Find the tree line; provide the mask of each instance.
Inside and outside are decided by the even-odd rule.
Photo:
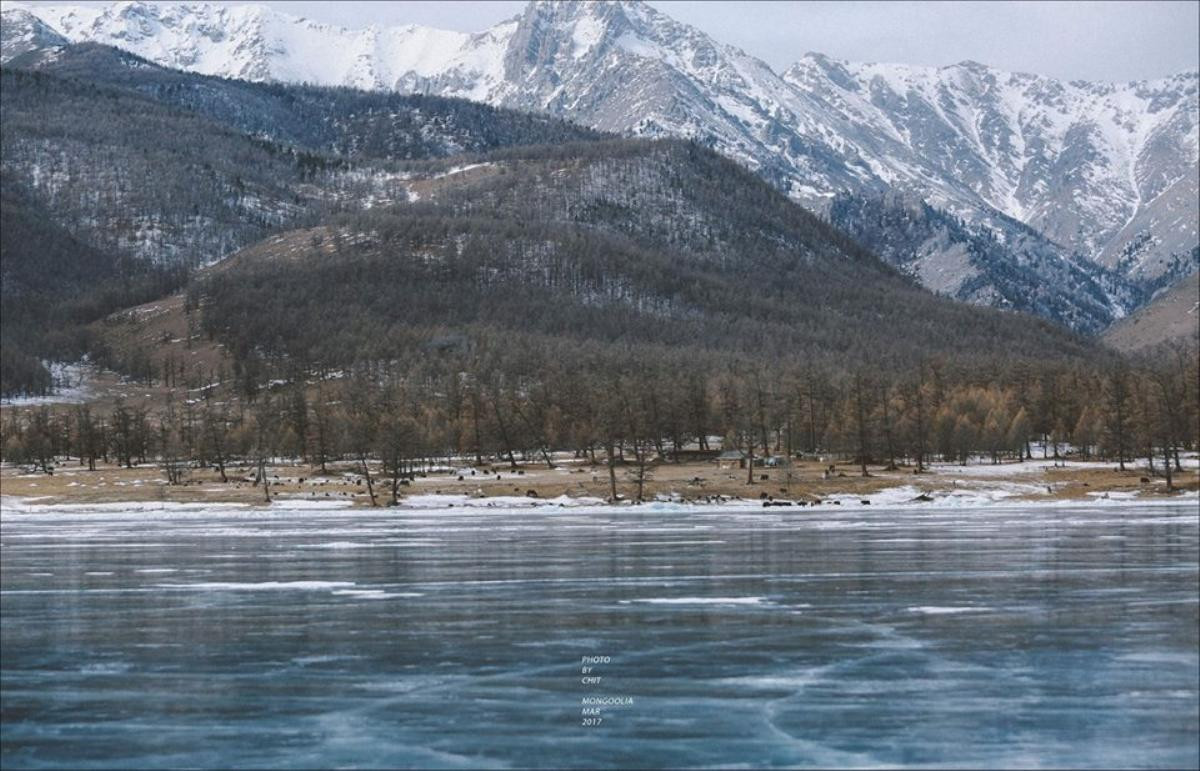
[[[1196,348],[1175,347],[1148,359],[1101,369],[1078,365],[1024,363],[990,372],[930,358],[907,370],[833,369],[792,363],[780,368],[749,360],[731,360],[723,367],[702,367],[670,353],[650,359],[599,355],[589,368],[546,360],[531,368],[498,348],[467,356],[432,354],[417,362],[381,362],[341,371],[305,370],[245,397],[230,385],[168,389],[162,403],[137,406],[118,401],[109,411],[87,405],[10,410],[0,426],[2,459],[52,472],[56,463],[159,464],[170,483],[181,483],[192,469],[210,468],[224,480],[229,465],[251,465],[265,481],[266,465],[281,458],[304,462],[320,473],[349,464],[364,478],[373,504],[395,502],[413,475],[434,465],[505,467],[554,463],[563,452],[608,470],[612,497],[617,498],[617,469],[634,481],[634,499],[655,466],[721,449],[739,448],[748,459],[747,484],[754,484],[754,458],[828,456],[854,462],[865,476],[874,466],[923,472],[934,462],[997,463],[1034,458],[1101,460],[1165,477],[1169,489],[1183,469],[1180,455],[1200,443]]]

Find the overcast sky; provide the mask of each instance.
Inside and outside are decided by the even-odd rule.
[[[983,2],[848,2],[844,0],[801,2],[717,2],[713,0],[650,0],[651,5],[719,40],[740,47],[781,71],[807,51],[817,51],[837,58],[864,61],[943,65],[971,59],[1002,69],[1033,72],[1061,78],[1119,81],[1157,77],[1200,67],[1200,0],[1112,2],[1052,2],[1048,0]],[[526,3],[516,0],[490,0],[486,2],[454,2],[450,0],[410,0],[402,2],[272,2],[283,11],[349,27],[413,23],[474,32],[518,14]]]

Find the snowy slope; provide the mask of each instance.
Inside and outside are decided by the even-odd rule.
[[[1077,82],[1065,83],[1034,75],[1002,72],[971,62],[940,68],[836,62],[812,53],[784,73],[784,78],[801,90],[823,95],[831,110],[889,140],[891,150],[877,159],[880,174],[894,185],[924,193],[931,202],[954,211],[975,199],[1039,230],[1050,239],[1128,273],[1154,275],[1162,271],[1153,256],[1186,251],[1196,244],[1197,73],[1186,73],[1159,80],[1118,85]],[[1148,229],[1159,239],[1158,250],[1146,250],[1120,265],[1123,246]]]
[[[349,30],[283,14],[263,5],[171,4],[120,2],[109,7],[53,6],[23,7],[15,3],[5,3],[5,17],[23,10],[36,16],[72,42],[91,41],[118,47],[165,66],[207,74],[256,81],[271,81],[351,86],[366,89],[393,89],[404,77],[430,75],[457,68],[476,81],[498,76],[494,66],[504,51],[495,30],[475,35],[411,26]],[[4,61],[17,53],[5,50]]]
[[[104,8],[27,6],[51,31],[72,40],[108,43],[169,66],[235,78],[427,92],[560,115],[597,128],[634,134],[695,137],[754,169],[796,199],[824,212],[835,194],[879,195],[890,190],[918,197],[1006,241],[1011,219],[1032,226],[1067,259],[1097,264],[1139,281],[1189,272],[1191,251],[1197,242],[1197,72],[1133,84],[1065,83],[1040,76],[1002,72],[971,62],[939,68],[841,62],[811,53],[780,75],[761,61],[638,2],[531,3],[522,15],[480,33],[468,34],[414,27],[347,29],[288,16],[265,6],[167,5],[123,2]],[[5,34],[20,5],[5,4]],[[1026,259],[1014,254],[1012,270],[1031,270]],[[1114,297],[1114,316],[1128,310]]]
[[[0,25],[0,60],[5,61],[28,52],[49,48],[55,48],[70,42],[36,16],[21,8],[9,9],[6,5]]]

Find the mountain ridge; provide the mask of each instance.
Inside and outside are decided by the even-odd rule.
[[[570,118],[597,129],[642,136],[685,136],[704,142],[761,174],[794,199],[825,215],[836,195],[912,194],[1012,247],[1004,269],[1025,271],[1028,284],[1051,280],[1044,255],[1054,252],[1094,284],[1111,284],[1110,273],[1126,278],[1086,327],[1094,331],[1134,309],[1152,290],[1195,269],[1190,256],[1196,242],[1197,76],[1194,72],[1127,84],[1067,83],[1034,75],[1003,72],[969,61],[943,67],[849,63],[811,52],[778,75],[767,64],[639,2],[532,3],[519,15],[479,33],[448,32],[409,25],[352,30],[288,16],[265,6],[161,5],[126,2],[103,8],[25,7],[64,39],[110,43],[165,65],[250,80],[318,83],[453,96]],[[986,282],[986,274],[966,264],[957,284]],[[1011,224],[1015,220],[1041,234],[1035,248]],[[938,252],[918,274],[928,274],[948,257]]]
[[[368,207],[407,200],[405,166],[453,155],[457,159],[504,145],[588,141],[601,135],[552,118],[437,97],[247,83],[164,69],[113,47],[80,43],[52,51],[29,51],[17,58],[56,68],[0,67],[0,190],[5,224],[0,245],[5,352],[0,379],[4,392],[42,392],[51,381],[39,359],[74,360],[85,351],[98,356],[80,325],[108,311],[170,291],[186,279],[187,268],[214,261],[281,228],[300,226],[349,207]]]
[[[113,44],[168,66],[237,78],[436,93],[518,108],[574,115],[597,129],[651,135],[713,133],[724,153],[759,169],[785,157],[783,186],[796,199],[813,206],[853,184],[875,191],[884,186],[908,189],[926,168],[914,155],[925,154],[937,165],[940,138],[958,146],[922,197],[960,218],[983,204],[1032,226],[1070,248],[1071,224],[1036,187],[1038,181],[1092,153],[1108,154],[1105,165],[1121,166],[1085,190],[1083,247],[1109,268],[1117,265],[1120,248],[1129,239],[1110,232],[1113,221],[1136,226],[1141,202],[1162,195],[1187,174],[1163,180],[1161,168],[1137,170],[1138,156],[1158,151],[1150,140],[1175,141],[1158,130],[1176,118],[1185,162],[1196,164],[1196,71],[1120,84],[1059,81],[1036,75],[1006,72],[968,61],[942,67],[846,62],[810,52],[780,74],[739,49],[718,42],[644,4],[627,0],[617,3],[531,3],[523,13],[480,33],[459,33],[409,25],[350,29],[292,17],[265,6],[164,5],[124,2],[103,9],[7,5],[33,14],[66,38]],[[840,168],[822,168],[821,155],[844,144]],[[320,71],[305,63],[313,39],[323,44]],[[970,190],[947,178],[948,163],[956,163]],[[625,73],[624,95],[609,93],[613,73]],[[1005,151],[1018,145],[1035,152],[1024,162]],[[915,136],[920,121],[935,119],[934,134]],[[787,154],[794,141],[815,143],[810,152]],[[856,136],[851,124],[859,120],[871,127],[871,137]],[[1132,270],[1154,273],[1156,266],[1143,257]],[[1005,107],[1036,109],[1024,117]],[[1054,131],[1040,133],[1036,124],[1048,122]],[[1170,110],[1181,102],[1192,114]],[[1042,174],[1027,166],[1047,162]],[[654,107],[652,96],[668,97]]]

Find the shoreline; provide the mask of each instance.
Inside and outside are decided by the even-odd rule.
[[[1086,498],[1026,499],[1011,497],[947,496],[926,501],[900,498],[914,491],[910,488],[891,488],[863,499],[852,496],[841,496],[806,505],[778,501],[769,503],[749,498],[728,498],[711,502],[662,499],[640,502],[621,502],[613,504],[597,498],[562,496],[551,499],[534,499],[512,496],[467,497],[462,495],[434,493],[404,497],[397,506],[368,507],[349,500],[326,500],[280,496],[271,502],[217,501],[156,501],[120,500],[77,502],[48,501],[38,496],[0,495],[0,514],[7,516],[107,513],[150,514],[157,512],[173,514],[226,512],[254,514],[306,512],[340,512],[348,515],[433,512],[453,510],[475,513],[494,511],[498,514],[518,512],[552,513],[559,512],[634,514],[641,512],[666,512],[693,513],[722,510],[801,516],[808,514],[855,513],[868,514],[872,511],[922,511],[933,513],[980,511],[1077,509],[1083,507],[1112,509],[1163,506],[1200,505],[1200,492],[1185,489],[1172,495],[1130,496],[1094,495]]]
[[[967,509],[1002,506],[1125,505],[1200,501],[1200,457],[1190,452],[1174,477],[1175,491],[1167,492],[1165,481],[1130,463],[1123,473],[1110,462],[1036,460],[956,465],[936,463],[920,475],[907,468],[873,467],[865,478],[849,464],[799,463],[789,470],[772,467],[754,468],[752,484],[747,481],[748,471],[695,462],[662,464],[652,468],[640,503],[633,503],[637,488],[627,468],[617,470],[619,500],[611,504],[608,468],[562,458],[553,468],[528,464],[515,469],[465,464],[430,468],[401,483],[398,503],[391,506],[391,486],[372,469],[375,507],[359,467],[332,463],[325,472],[296,462],[275,462],[265,468],[272,500],[268,504],[252,468],[241,465],[227,467],[225,482],[214,469],[191,469],[182,484],[168,484],[161,466],[149,463],[127,468],[100,464],[95,470],[60,462],[52,474],[7,465],[0,469],[0,507],[6,511],[59,510],[183,510],[231,506],[248,510],[303,509],[514,509],[602,507],[625,511],[667,506],[698,511],[714,507],[755,508],[794,513],[878,508]]]

